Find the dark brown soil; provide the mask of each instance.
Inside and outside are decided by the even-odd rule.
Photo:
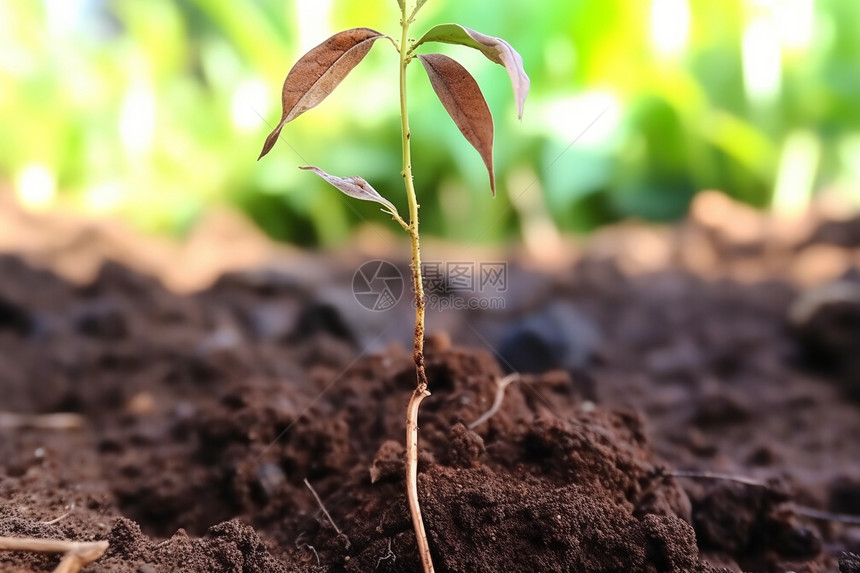
[[[725,273],[705,278],[677,260],[649,273],[629,274],[615,257],[591,257],[550,276],[513,268],[504,312],[465,311],[431,319],[426,355],[432,396],[422,404],[419,491],[438,572],[573,572],[858,571],[860,527],[809,512],[860,514],[860,401],[856,400],[859,321],[851,298],[816,298],[810,310],[792,324],[788,317],[802,290],[783,278],[739,282],[729,271],[775,255],[757,245],[738,254],[701,229],[696,237],[710,237]],[[341,305],[320,302],[319,285],[286,272],[227,275],[209,290],[185,298],[118,264],[107,264],[92,284],[77,287],[11,256],[0,257],[0,410],[30,416],[24,419],[0,418],[0,535],[110,541],[109,551],[85,571],[420,572],[404,491],[403,446],[405,405],[414,382],[414,370],[401,327],[408,327],[408,307],[376,321],[399,321],[388,336],[367,332]],[[497,381],[512,364],[537,371],[508,386],[501,409],[473,430],[467,427],[492,405]],[[56,557],[0,552],[0,571],[48,571],[58,563]],[[70,429],[40,428],[38,414],[79,413],[82,426]],[[677,471],[718,474],[707,479],[672,476]],[[305,481],[318,493],[333,521],[322,513]],[[763,486],[720,478],[747,477]],[[536,325],[550,336],[521,331]],[[795,248],[819,248],[821,239]],[[525,339],[529,355],[516,354]]]

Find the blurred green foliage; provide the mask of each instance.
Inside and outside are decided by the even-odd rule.
[[[860,202],[860,4],[854,0],[586,0],[477,3],[430,0],[414,28],[417,35],[433,24],[450,21],[507,39],[522,55],[533,85],[523,122],[517,121],[506,71],[463,47],[445,46],[439,49],[460,59],[476,75],[496,119],[496,167],[502,195],[492,201],[481,161],[446,116],[418,65],[410,69],[414,167],[425,232],[461,240],[502,240],[518,232],[522,195],[541,196],[544,216],[564,231],[582,232],[629,215],[663,220],[681,217],[695,191],[713,187],[754,205],[793,208],[806,202],[813,189],[837,186]],[[280,115],[280,86],[289,68],[302,53],[343,27],[368,26],[392,35],[398,30],[396,1],[296,0],[0,0],[0,179],[12,180],[23,201],[36,206],[59,201],[95,212],[120,214],[145,229],[182,234],[210,204],[237,204],[273,237],[305,245],[331,244],[345,239],[363,220],[386,223],[374,205],[347,200],[296,165],[312,164],[339,175],[361,175],[404,211],[399,151],[396,60],[390,45],[381,42],[326,102],[289,125],[269,160],[255,163],[262,141]]]

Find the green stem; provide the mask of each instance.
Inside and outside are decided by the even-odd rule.
[[[407,19],[404,7],[403,15],[400,60],[400,93],[402,146],[403,168],[401,173],[404,179],[407,196],[409,212],[409,224],[408,231],[410,236],[412,251],[412,268],[416,315],[415,328],[414,357],[417,373],[418,389],[423,392],[427,390],[427,380],[424,365],[423,343],[424,339],[425,300],[421,270],[420,252],[418,203],[414,187],[411,160],[411,137],[408,118],[406,83],[406,69],[411,57],[408,53],[408,31],[411,21]]]
[[[402,33],[400,47],[400,95],[403,168],[401,173],[404,179],[409,209],[409,224],[407,228],[410,237],[412,252],[412,268],[415,308],[415,332],[413,358],[416,366],[417,384],[407,407],[406,442],[407,454],[407,497],[424,573],[433,573],[434,569],[421,513],[417,490],[418,440],[418,413],[420,402],[429,395],[423,348],[424,342],[425,299],[422,280],[420,253],[418,204],[413,182],[411,159],[410,132],[408,118],[406,83],[406,68],[411,59],[408,40],[408,31],[413,14],[407,17],[406,10],[406,2],[402,2],[401,23]]]

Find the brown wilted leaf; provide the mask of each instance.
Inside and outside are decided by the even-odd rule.
[[[524,103],[530,87],[530,81],[524,69],[522,57],[503,39],[486,35],[458,24],[442,24],[432,28],[416,42],[415,47],[430,41],[462,45],[479,50],[490,60],[505,67],[510,77],[517,105],[518,117],[522,119]]]
[[[337,33],[302,56],[289,72],[285,80],[282,91],[282,116],[279,123],[266,139],[258,160],[267,154],[275,144],[284,125],[323,101],[366,55],[375,41],[385,35],[368,28],[354,28]]]
[[[488,170],[492,192],[495,194],[495,181],[493,165],[493,142],[494,130],[492,116],[478,84],[465,68],[453,59],[440,54],[427,54],[418,56],[424,66],[434,90],[448,113],[464,136],[480,154]]]
[[[367,181],[360,177],[356,176],[345,177],[345,178],[332,175],[316,167],[310,166],[301,166],[300,169],[312,171],[318,175],[330,184],[345,194],[352,197],[363,200],[376,202],[383,205],[392,215],[397,212],[395,206],[390,202],[379,194]]]

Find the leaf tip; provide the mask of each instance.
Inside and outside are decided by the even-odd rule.
[[[284,125],[281,124],[274,129],[268,136],[265,141],[262,149],[260,154],[257,159],[258,162],[261,159],[271,151],[278,139],[281,130]]]
[[[264,145],[256,161],[260,161],[264,156],[268,154],[272,147],[269,143],[268,139]]]

